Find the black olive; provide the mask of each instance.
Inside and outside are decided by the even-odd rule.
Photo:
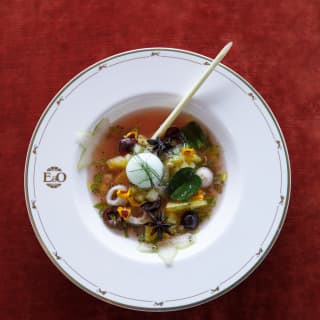
[[[123,155],[128,153],[131,152],[132,152],[134,146],[137,142],[138,141],[134,138],[124,138],[119,141],[119,145],[118,150],[119,148],[119,153]]]
[[[181,218],[181,226],[182,224],[185,229],[195,229],[198,227],[199,223],[199,217],[197,213],[193,211],[187,211],[186,214],[185,212]]]
[[[178,144],[183,143],[183,137],[180,129],[177,127],[176,127],[173,126],[168,128],[164,136],[165,141],[166,141],[172,144]]]
[[[118,227],[121,223],[122,220],[117,211],[117,208],[115,207],[109,207],[104,211],[102,216],[105,223],[110,226],[113,227]]]
[[[145,203],[141,206],[144,211],[153,213],[159,210],[161,206],[161,200],[159,199],[153,202],[147,202]]]

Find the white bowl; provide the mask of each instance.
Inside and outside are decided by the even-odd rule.
[[[155,106],[166,106],[173,108],[185,92],[190,88],[207,66],[210,58],[191,52],[175,49],[151,48],[126,52],[105,59],[87,68],[63,87],[49,104],[41,117],[32,137],[27,155],[25,173],[25,196],[30,219],[38,240],[51,260],[65,276],[85,291],[104,301],[131,309],[161,311],[183,309],[209,301],[225,293],[245,279],[262,261],[273,245],[283,224],[288,206],[290,194],[290,166],[286,145],[278,123],[266,103],[253,87],[228,67],[220,64],[187,106],[186,111],[196,116],[212,131],[223,149],[228,180],[212,216],[196,235],[196,243],[187,249],[180,251],[172,267],[166,267],[156,255],[137,252],[137,240],[123,238],[106,228],[93,206],[87,187],[87,171],[78,171],[76,166],[81,150],[76,141],[77,132],[93,128],[99,119],[106,117],[113,121],[133,110]]]

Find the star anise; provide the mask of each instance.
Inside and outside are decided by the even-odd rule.
[[[172,235],[172,234],[169,229],[169,228],[175,224],[167,222],[167,216],[164,215],[160,209],[156,214],[149,212],[148,213],[152,221],[148,222],[144,225],[152,227],[153,229],[151,232],[151,236],[157,233],[157,241],[161,241],[163,237],[163,233],[168,233],[166,234]]]
[[[159,137],[155,139],[148,139],[147,141],[152,147],[152,151],[156,152],[159,157],[161,154],[166,152],[172,147],[171,144],[163,140],[162,141]]]

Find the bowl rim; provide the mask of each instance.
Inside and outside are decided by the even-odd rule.
[[[277,240],[286,218],[289,206],[291,193],[291,171],[290,160],[288,150],[284,136],[279,124],[276,118],[268,104],[256,89],[246,80],[240,75],[232,69],[224,64],[219,63],[219,66],[226,70],[236,77],[252,90],[252,92],[256,95],[270,115],[280,136],[286,160],[288,177],[288,184],[285,204],[280,223],[269,245],[261,255],[260,259],[240,278],[228,287],[211,297],[205,298],[195,302],[175,307],[153,307],[153,308],[133,306],[114,301],[100,295],[88,289],[66,272],[63,269],[52,256],[42,239],[37,228],[31,212],[30,201],[27,192],[28,167],[33,144],[35,138],[39,128],[47,113],[59,98],[62,92],[85,73],[101,64],[105,63],[116,58],[131,54],[152,51],[163,51],[176,52],[189,55],[206,60],[208,62],[212,62],[213,59],[205,55],[187,50],[168,47],[149,47],[125,51],[103,58],[84,69],[69,80],[54,96],[43,111],[33,130],[28,147],[25,163],[24,174],[24,192],[26,205],[30,222],[34,232],[42,248],[50,260],[61,273],[75,285],[92,296],[104,302],[107,302],[113,305],[124,308],[137,311],[156,312],[176,311],[191,308],[214,300],[220,297],[230,291],[241,283],[246,279],[259,267],[271,250]]]

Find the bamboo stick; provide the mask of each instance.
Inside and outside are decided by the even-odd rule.
[[[151,138],[154,139],[163,135],[170,126],[181,112],[183,109],[191,99],[211,73],[222,60],[231,48],[233,43],[229,42],[218,54],[212,62],[208,69],[204,72],[196,84],[192,88],[191,90],[187,92],[178,104],[172,111],[166,119],[156,131]]]

